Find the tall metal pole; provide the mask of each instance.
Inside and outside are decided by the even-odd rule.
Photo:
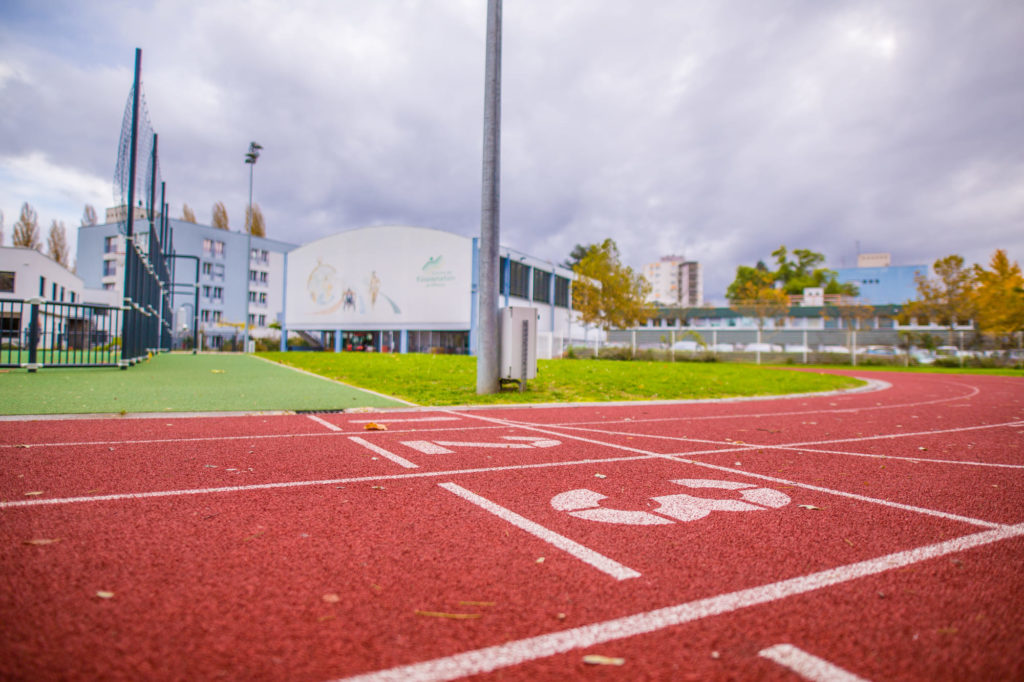
[[[250,167],[249,207],[248,207],[246,231],[247,235],[245,259],[245,296],[243,320],[243,352],[248,352],[249,330],[249,295],[251,256],[251,237],[254,220],[253,205],[253,175],[254,167],[260,155],[261,146],[253,140],[249,146],[245,161]]]
[[[501,0],[488,0],[485,73],[482,209],[479,260],[479,297],[477,363],[477,394],[497,393],[499,386],[498,284],[500,218],[500,124],[501,102]]]

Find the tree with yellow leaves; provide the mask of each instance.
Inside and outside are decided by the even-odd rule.
[[[1019,331],[1024,331],[1024,276],[1017,262],[1011,263],[1004,250],[999,249],[992,256],[988,270],[978,264],[973,267],[974,287],[972,293],[973,304],[976,311],[975,320],[979,330],[1000,338],[1007,337]]]
[[[573,283],[573,308],[578,311],[585,326],[592,324],[604,330],[627,328],[638,325],[653,317],[655,310],[646,300],[651,287],[642,276],[621,263],[617,246],[613,239],[606,239],[601,243],[575,249],[573,253],[581,256],[572,268],[579,278]]]

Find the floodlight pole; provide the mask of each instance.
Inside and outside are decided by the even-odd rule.
[[[253,175],[254,167],[260,155],[261,146],[257,142],[252,141],[246,154],[245,163],[250,166],[249,203],[246,228],[247,236],[247,245],[245,255],[245,285],[244,290],[245,294],[243,320],[243,353],[248,352],[249,328],[248,318],[249,314],[249,295],[251,256],[251,245],[252,227],[254,222],[253,203]]]
[[[482,208],[479,259],[477,369],[477,394],[497,393],[499,389],[498,284],[500,218],[500,126],[501,92],[501,0],[488,0],[485,76]]]

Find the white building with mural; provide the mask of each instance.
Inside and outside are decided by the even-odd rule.
[[[282,350],[298,336],[336,350],[472,353],[476,336],[477,240],[441,230],[407,226],[375,226],[339,233],[301,246],[287,253]],[[575,275],[567,268],[502,247],[499,288],[502,306],[530,306],[538,311],[538,354],[542,357],[558,356],[569,340],[571,329],[571,282]]]

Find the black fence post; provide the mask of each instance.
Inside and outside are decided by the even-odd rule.
[[[28,332],[29,354],[29,360],[27,368],[29,372],[35,372],[38,368],[38,351],[37,347],[40,335],[39,320],[39,305],[43,302],[43,298],[34,298],[27,301],[30,305],[30,319]]]

